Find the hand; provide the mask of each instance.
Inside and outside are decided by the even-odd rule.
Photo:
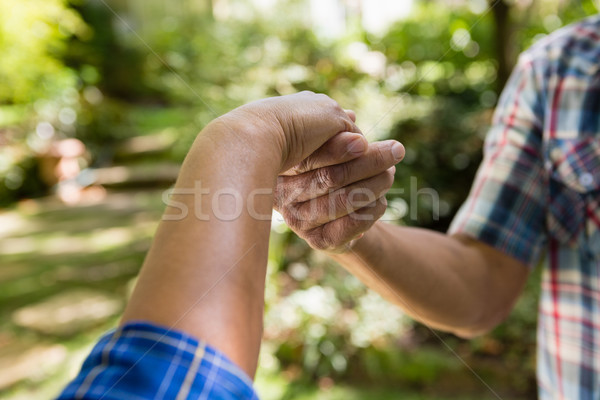
[[[278,162],[278,173],[289,169],[303,160],[316,150],[326,141],[340,132],[348,132],[361,133],[352,118],[332,99],[325,95],[305,91],[296,94],[259,100],[245,105],[226,114],[217,120],[225,124],[229,130],[248,133],[251,137],[247,144],[254,147],[261,158],[271,158]],[[273,143],[277,147],[271,150]]]
[[[362,135],[353,133],[340,133],[331,139],[315,152],[295,167],[279,176],[274,197],[275,207],[283,216],[286,222],[294,232],[307,241],[312,248],[333,252],[348,251],[353,240],[361,237],[383,214],[387,205],[385,194],[392,185],[395,171],[394,165],[401,161],[404,156],[404,146],[393,140],[373,143],[367,146],[366,141]],[[354,119],[354,113],[347,113]]]

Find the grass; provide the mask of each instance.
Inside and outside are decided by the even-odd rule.
[[[80,332],[70,337],[56,337],[40,334],[15,325],[11,320],[12,313],[18,308],[41,301],[53,295],[77,288],[90,288],[125,298],[149,245],[155,227],[163,208],[159,191],[110,193],[101,204],[71,207],[61,206],[48,198],[24,203],[0,214],[0,225],[4,222],[0,239],[4,246],[0,248],[0,354],[0,365],[11,365],[11,356],[16,363],[27,350],[56,345],[66,354],[58,363],[39,358],[40,365],[49,365],[37,369],[20,382],[1,392],[0,399],[12,400],[25,399],[31,400],[52,398],[77,371],[83,359],[101,334],[116,325],[117,317],[109,318],[98,325]],[[257,388],[263,400],[288,399],[313,400],[394,399],[452,399],[449,397],[429,397],[416,391],[391,387],[354,387],[344,383],[300,381],[290,383],[284,372],[262,369],[257,378]]]
[[[32,400],[52,398],[74,376],[91,347],[102,333],[116,325],[118,317],[113,317],[69,337],[57,337],[41,334],[15,325],[11,318],[15,310],[72,289],[87,288],[97,290],[125,299],[145,255],[164,206],[161,199],[162,190],[129,191],[109,192],[108,197],[100,203],[71,207],[64,206],[49,198],[27,201],[0,213],[0,376],[10,372],[11,367],[27,350],[55,346],[64,353],[64,357],[57,361],[38,359],[40,366],[19,382],[7,388],[0,388],[0,399],[13,400],[27,399]],[[413,360],[401,360],[401,368],[379,373],[388,376],[418,374],[420,386],[402,386],[396,383],[368,384],[369,379],[362,379],[363,383],[335,382],[329,378],[312,381],[305,378],[291,378],[287,372],[276,369],[260,368],[255,385],[262,400],[313,400],[396,399],[481,400],[497,398],[470,373],[462,368],[452,373],[434,374],[434,381],[424,379],[446,350],[434,349],[437,355],[428,353],[421,347]],[[485,380],[494,382],[493,386],[509,390],[508,375],[498,374],[497,363],[483,375]],[[525,397],[503,392],[502,397],[514,399]],[[485,368],[477,368],[479,373],[485,372]]]
[[[78,288],[88,288],[101,291],[124,298],[143,260],[163,208],[159,190],[144,193],[128,192],[110,194],[102,204],[72,207],[60,206],[48,198],[24,203],[0,214],[0,223],[2,227],[0,255],[0,347],[0,366],[11,365],[11,356],[17,363],[25,350],[54,345],[64,350],[66,356],[58,363],[47,369],[43,368],[37,370],[21,382],[0,392],[0,399],[45,399],[54,396],[75,372],[92,345],[102,333],[117,324],[117,317],[109,318],[98,325],[80,332],[71,337],[54,337],[34,332],[15,325],[11,319],[12,313],[21,307],[41,301],[56,294]],[[45,359],[39,359],[40,364],[46,363]]]
[[[347,383],[340,383],[327,379],[316,382],[302,381],[290,383],[282,372],[266,372],[259,370],[256,381],[255,386],[260,398],[264,400],[368,400],[389,400],[393,399],[412,400],[477,400],[498,399],[491,392],[468,396],[447,396],[433,393],[429,390],[420,390],[390,385],[351,385]]]

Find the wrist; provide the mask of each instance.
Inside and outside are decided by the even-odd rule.
[[[352,258],[358,258],[365,261],[368,260],[372,260],[373,256],[378,254],[382,239],[380,234],[382,222],[377,221],[370,229],[365,232],[362,237],[354,240],[347,246],[345,250],[339,253],[331,254],[332,257],[340,262],[345,259]]]
[[[234,199],[240,198],[245,199],[250,195],[257,201],[267,193],[271,195],[279,170],[279,161],[277,157],[277,145],[267,140],[255,127],[247,125],[243,126],[235,121],[221,117],[208,124],[197,137],[183,163],[176,185],[176,189],[193,190],[202,190],[198,194],[202,195],[206,191],[212,194],[219,193],[220,201],[230,197],[222,193],[235,193]],[[203,200],[210,200],[210,196],[202,196]],[[194,199],[186,197],[186,201],[190,202]],[[269,204],[269,211],[272,206],[272,198]],[[260,193],[254,197],[253,192]]]
[[[212,138],[219,137],[218,141],[225,144],[231,152],[242,154],[248,163],[257,163],[269,170],[269,175],[278,176],[287,157],[288,150],[287,141],[279,123],[270,115],[261,115],[244,107],[240,107],[212,121],[204,130],[207,135]]]

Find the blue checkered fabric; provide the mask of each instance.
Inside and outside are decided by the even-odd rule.
[[[128,323],[101,338],[85,361],[79,374],[64,390],[57,399],[118,400],[167,399],[217,399],[222,400],[259,399],[253,389],[251,379],[240,369],[217,350],[186,334],[143,322]]]

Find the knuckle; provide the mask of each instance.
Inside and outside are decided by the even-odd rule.
[[[396,171],[396,167],[394,165],[386,170],[387,174],[390,178],[394,178],[395,176]]]
[[[341,190],[339,193],[334,196],[334,205],[337,210],[347,209],[350,208],[349,199],[349,195],[346,190]]]
[[[366,220],[354,220],[352,226],[352,237],[354,237],[370,229],[371,227],[374,223],[376,218],[370,218]]]
[[[285,203],[288,196],[289,189],[285,182],[285,179],[282,177],[278,177],[273,193],[274,204],[278,207],[283,207]]]
[[[374,157],[373,161],[376,168],[381,169],[385,168],[387,163],[386,162],[386,157],[381,147],[376,147],[376,152],[375,150],[373,158]]]
[[[340,112],[344,114],[341,115],[347,116],[346,115],[343,109],[338,102],[330,98],[331,102],[331,106],[336,112]]]
[[[321,232],[311,235],[307,240],[308,244],[313,248],[317,250],[326,250],[328,249],[330,245],[328,240],[321,234],[322,230],[320,230]]]
[[[350,174],[350,168],[348,163],[344,163],[331,168],[333,169],[333,174],[337,183],[341,186],[342,186],[347,182],[348,182]]]
[[[349,119],[343,109],[337,101],[328,96],[324,94],[319,94],[319,95],[322,101],[323,99],[324,104],[330,111],[333,115],[337,115],[341,117],[346,117]]]
[[[357,130],[354,124],[349,118],[343,117],[339,120],[341,120],[341,131],[350,132],[354,132]],[[340,109],[343,113],[343,111],[340,106]],[[337,111],[339,110],[334,110]]]
[[[388,201],[386,197],[384,196],[382,196],[379,201],[380,204],[381,202],[381,207],[385,209],[387,207],[388,203]]]
[[[380,218],[372,211],[368,213],[360,213],[352,214],[351,222],[349,229],[354,232],[364,231],[370,228],[375,221]]]
[[[346,237],[349,230],[354,230],[346,224],[341,225],[337,224],[332,224],[330,225],[326,225],[324,231],[323,235],[330,250],[336,249],[347,241]]]
[[[386,172],[385,181],[386,185],[388,188],[391,187],[395,179],[395,171],[393,170],[389,170],[387,171]]]
[[[315,179],[319,188],[324,189],[330,189],[334,188],[336,183],[333,171],[333,168],[324,167],[316,170],[315,175]]]
[[[322,243],[320,240],[312,239],[308,241],[309,246],[314,249],[317,250],[322,250],[320,251],[326,250],[326,248]]]
[[[307,204],[309,209],[308,213],[316,217],[314,218],[318,220],[320,216],[326,216],[328,213],[328,205],[326,200],[325,202],[323,198],[316,198],[308,201]]]
[[[335,101],[325,94],[321,93],[313,93],[315,100],[320,102],[321,106],[330,107],[331,107],[331,102]]]
[[[285,207],[281,212],[282,215],[287,225],[295,232],[302,232],[304,227],[303,220],[299,216],[299,214],[297,210],[289,207]]]
[[[314,215],[316,215],[316,221],[320,221],[321,223],[325,223],[330,222],[336,219],[336,207],[335,198],[331,196],[325,196],[315,202],[316,208]]]
[[[298,174],[300,174],[306,171],[311,171],[313,164],[314,166],[313,157],[307,157],[307,158],[303,160],[297,165],[293,168],[293,171]]]
[[[329,234],[327,234],[325,230],[323,230],[323,234],[321,236],[321,245],[323,250],[329,250],[335,248],[335,241],[333,237]]]
[[[280,212],[287,225],[293,230],[295,231],[297,229],[298,225],[298,220],[294,212],[292,212],[288,207],[284,207]]]
[[[319,203],[316,199],[312,199],[300,204],[294,208],[293,215],[295,219],[294,221],[296,229],[300,231],[307,231],[313,229],[319,225],[320,216],[323,216],[326,211],[321,209]]]
[[[303,192],[301,185],[296,181],[299,180],[295,177],[287,177],[281,176],[277,178],[276,185],[274,189],[274,199],[276,203],[283,207],[284,205],[294,203],[296,200],[299,194]]]
[[[345,231],[344,230],[340,230],[338,225],[333,224],[327,224],[314,229],[311,233],[308,240],[310,247],[320,250],[328,251],[336,249],[339,245],[343,244],[342,235]]]
[[[375,217],[375,220],[381,218],[384,214],[387,208],[387,201],[384,196],[383,198],[382,196],[382,200],[377,202],[374,213]]]

